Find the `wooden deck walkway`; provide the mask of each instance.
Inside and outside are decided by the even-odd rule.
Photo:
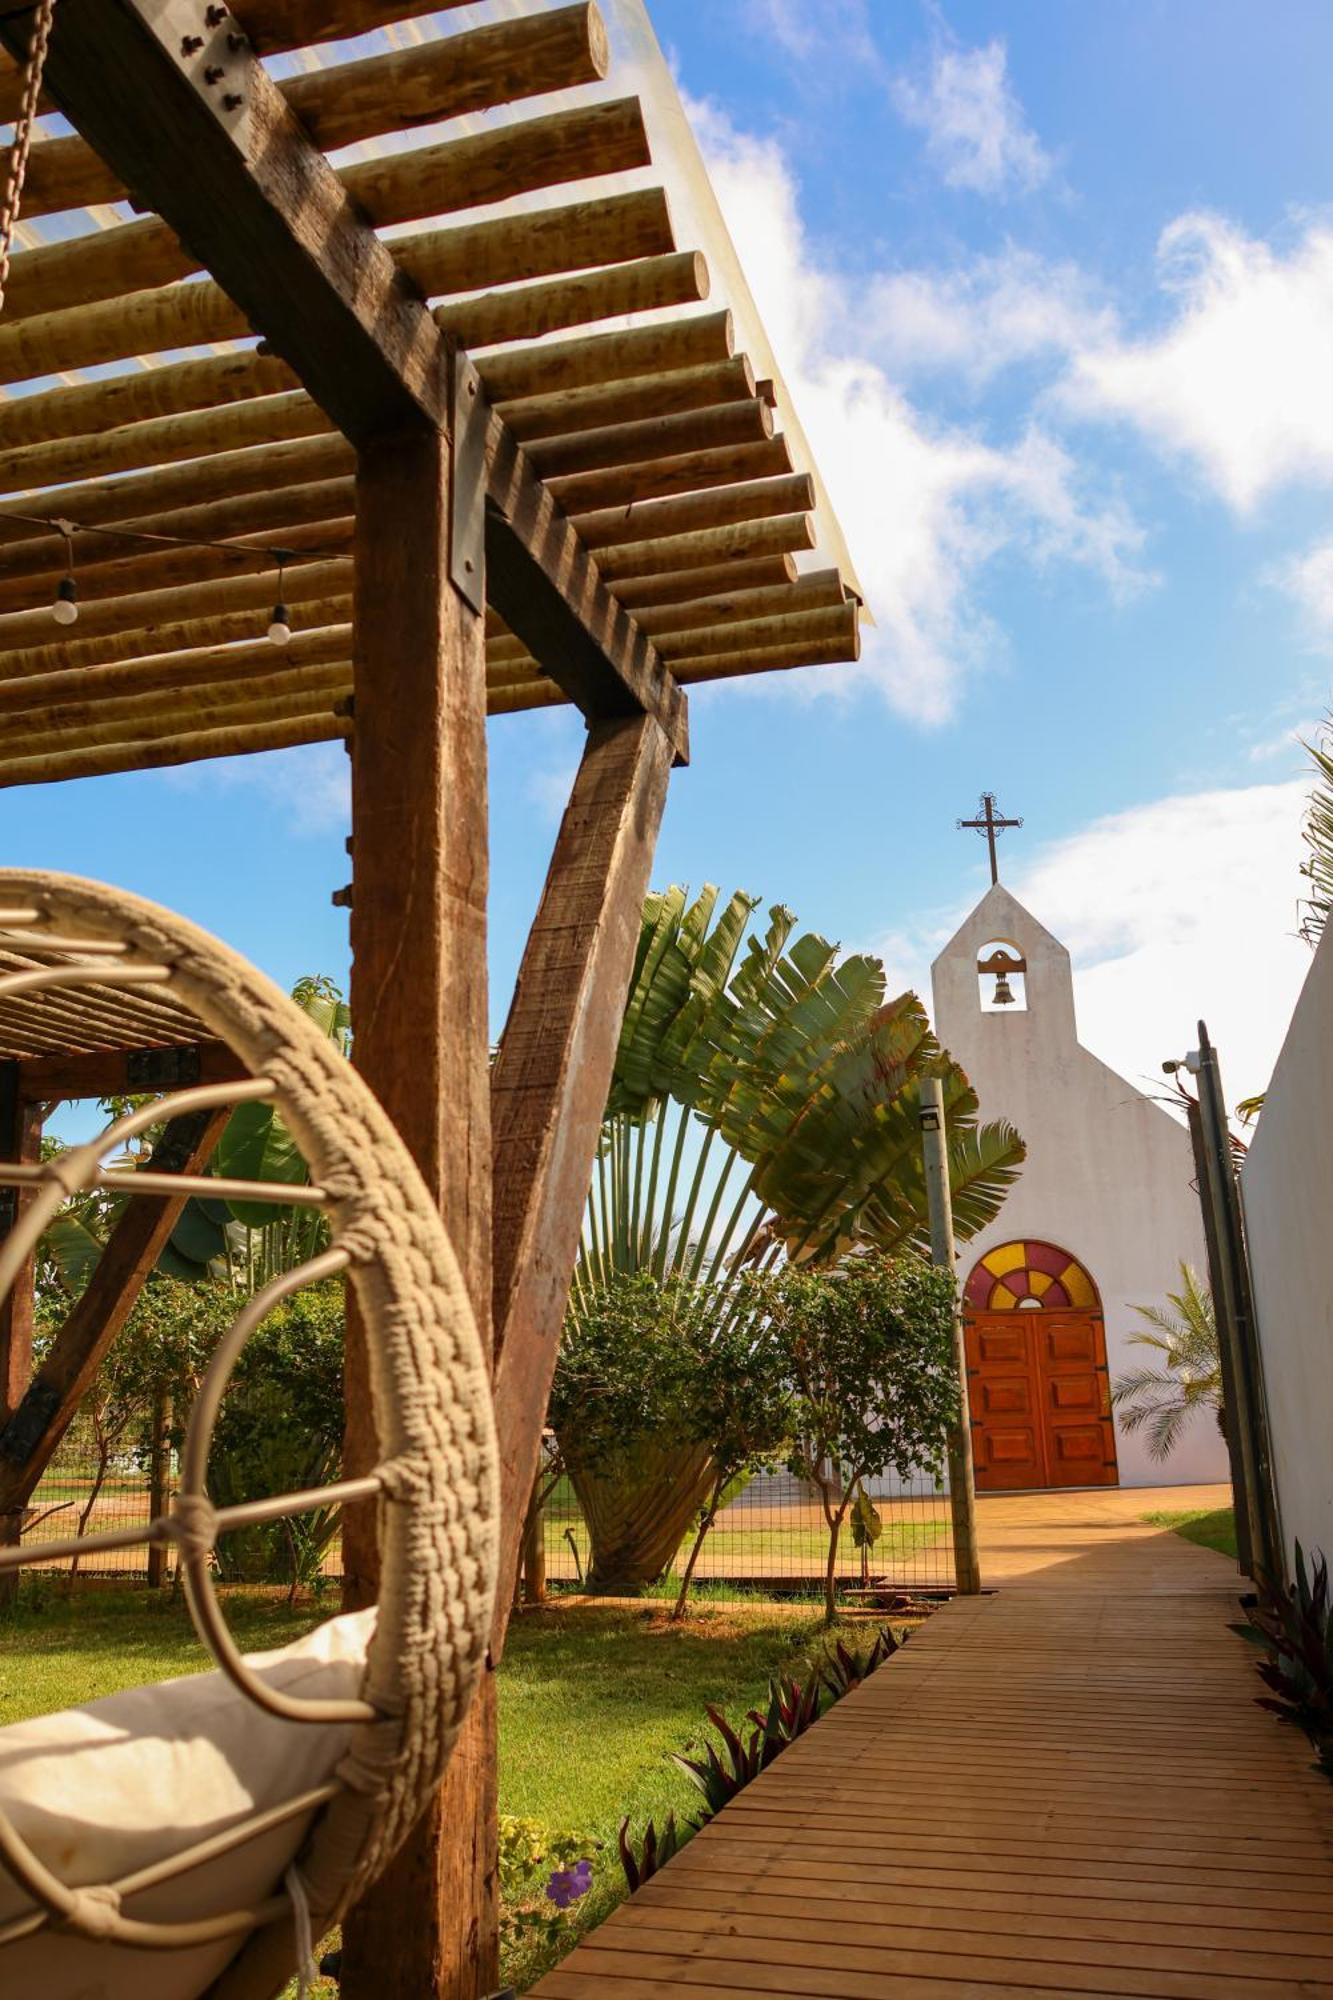
[[[1333,1996],[1333,1786],[1312,1772],[1305,1740],[1259,1711],[1250,1649],[1230,1632],[1238,1583],[1231,1563],[1138,1521],[1145,1497],[1104,1492],[983,1502],[985,1566],[998,1594],[949,1604],[898,1655],[718,1817],[680,1856],[533,1990],[544,2000],[722,2000],[722,1996],[824,1996],[826,2000],[1005,2000],[1041,1995],[1170,1996],[1170,2000],[1287,2000],[1306,1993]]]

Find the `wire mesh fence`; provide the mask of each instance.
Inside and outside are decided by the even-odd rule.
[[[569,1476],[555,1477],[537,1517],[530,1519],[524,1563],[528,1597],[557,1599],[593,1595],[675,1602],[688,1572],[690,1599],[735,1604],[765,1598],[817,1600],[823,1595],[830,1562],[837,1598],[851,1605],[899,1594],[934,1594],[954,1587],[954,1563],[949,1494],[929,1475],[866,1481],[858,1528],[846,1514],[835,1537],[816,1486],[786,1471],[754,1477],[722,1507],[708,1526],[696,1510],[668,1563],[637,1570],[624,1560],[623,1544],[609,1550],[597,1508],[584,1508]],[[655,1504],[669,1509],[670,1492],[658,1491]]]
[[[786,1472],[758,1475],[729,1498],[702,1532],[699,1508],[687,1513],[673,1554],[635,1575],[632,1565],[608,1563],[604,1522],[594,1509],[585,1510],[569,1476],[548,1465],[543,1504],[530,1521],[525,1551],[526,1594],[556,1601],[596,1596],[674,1603],[689,1570],[691,1600],[732,1604],[771,1598],[814,1601],[822,1596],[831,1556],[837,1597],[849,1606],[897,1594],[933,1594],[953,1588],[954,1564],[949,1497],[929,1475],[866,1481],[859,1529],[847,1513],[834,1540],[817,1487]],[[174,1454],[163,1444],[155,1455],[148,1441],[130,1452],[103,1452],[90,1425],[75,1423],[43,1476],[25,1516],[23,1538],[39,1565],[42,1541],[144,1524],[165,1505],[173,1486]],[[291,1543],[277,1531],[266,1541],[224,1545],[219,1566],[230,1581],[330,1586],[341,1579],[341,1548],[335,1520],[313,1523],[318,1541]],[[167,1583],[174,1572],[171,1550],[140,1547],[90,1552],[59,1566],[86,1576]],[[666,1474],[648,1503],[669,1515],[676,1495]]]
[[[152,1515],[155,1471],[151,1447],[119,1451],[107,1448],[92,1425],[82,1418],[75,1421],[57,1449],[25,1511],[22,1527],[22,1542],[39,1561],[41,1542],[147,1525]],[[144,1546],[115,1550],[91,1550],[59,1566],[78,1573],[147,1579],[150,1551]],[[162,1461],[156,1469],[159,1478],[168,1478],[168,1465]]]

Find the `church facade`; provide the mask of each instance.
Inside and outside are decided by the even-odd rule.
[[[1151,1351],[1129,1343],[1141,1325],[1135,1305],[1162,1305],[1178,1287],[1182,1260],[1205,1272],[1202,1226],[1187,1132],[1163,1106],[1108,1067],[1078,1042],[1070,954],[997,880],[931,968],[936,1032],[973,1081],[985,1120],[1008,1119],[1027,1142],[1027,1161],[997,1220],[960,1250],[977,1490],[1184,1483],[1228,1478],[1225,1444],[1211,1415],[1195,1416],[1165,1462],[1151,1460],[1141,1434],[1125,1434],[1111,1411],[1111,1384],[1127,1370],[1156,1363]]]

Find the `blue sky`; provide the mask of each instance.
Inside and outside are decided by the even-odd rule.
[[[1295,738],[1324,712],[1333,624],[1333,241],[1327,124],[1333,9],[1301,0],[1118,0],[924,6],[912,0],[656,0],[651,13],[693,115],[737,247],[839,512],[877,617],[860,665],[695,692],[693,766],[675,778],[655,877],[750,888],[848,946],[883,949],[897,978],[921,983],[931,955],[984,884],[984,848],[953,828],[987,787],[1027,824],[1006,839],[1006,878],[1075,952],[1084,1039],[1133,1077],[1182,1050],[1201,1011],[1224,1049],[1233,1096],[1263,1087],[1308,956],[1295,940],[1302,765]],[[333,748],[0,795],[0,853],[119,881],[203,921],[286,983],[309,969],[346,976],[346,923],[328,896],[345,878],[345,758]],[[498,1027],[581,733],[572,716],[549,712],[492,724],[494,1016]]]

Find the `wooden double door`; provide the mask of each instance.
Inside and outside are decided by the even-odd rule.
[[[976,1485],[983,1492],[1118,1484],[1118,1477],[1103,1322],[1099,1312],[1015,1310],[967,1315],[966,1346]]]

